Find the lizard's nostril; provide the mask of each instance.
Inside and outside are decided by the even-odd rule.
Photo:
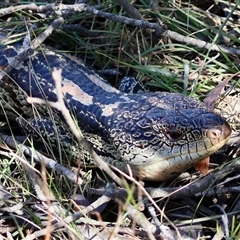
[[[212,129],[208,131],[208,137],[213,138],[220,138],[220,137],[222,133],[220,129]]]

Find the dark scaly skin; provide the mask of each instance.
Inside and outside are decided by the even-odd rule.
[[[51,75],[51,71],[54,67],[63,69],[62,90],[65,96],[66,104],[78,121],[79,126],[83,130],[90,141],[96,141],[94,145],[98,153],[111,164],[127,172],[127,163],[131,167],[134,176],[153,181],[165,180],[176,176],[193,165],[200,160],[205,158],[215,152],[224,145],[231,133],[231,129],[224,119],[208,110],[204,104],[197,100],[179,94],[163,93],[164,92],[133,94],[124,94],[101,81],[100,77],[76,60],[44,49],[44,53],[36,53],[10,73],[10,78],[0,82],[0,95],[10,106],[4,105],[8,117],[14,119],[20,114],[25,118],[33,118],[35,113],[30,105],[25,100],[26,96],[38,97],[52,101],[56,101],[54,82]],[[0,48],[0,66],[6,66],[17,54],[16,47]],[[40,116],[49,116],[46,108],[37,106]],[[62,121],[55,113],[54,118],[58,122]],[[28,120],[34,125],[35,120]],[[17,114],[13,113],[12,109],[16,110]]]

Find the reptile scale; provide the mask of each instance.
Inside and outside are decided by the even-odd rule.
[[[45,47],[41,47],[9,73],[8,77],[0,81],[0,95],[2,106],[1,115],[6,114],[9,119],[18,121],[25,130],[34,134],[33,129],[39,128],[42,133],[42,128],[49,129],[50,137],[53,130],[57,129],[62,145],[76,148],[71,144],[72,138],[64,131],[67,127],[59,113],[44,106],[27,104],[26,96],[38,97],[50,101],[56,101],[55,86],[51,73],[54,67],[62,69],[62,90],[66,105],[76,119],[86,138],[92,145],[98,154],[109,163],[128,173],[127,165],[130,166],[134,176],[147,180],[160,181],[175,177],[201,160],[214,153],[224,145],[230,136],[231,128],[223,118],[207,109],[202,102],[180,94],[161,92],[133,94],[122,93],[108,84],[92,70],[88,68],[78,60],[55,52]],[[13,46],[0,46],[0,66],[4,69],[22,51],[20,43]],[[84,163],[91,165],[90,155],[84,151],[75,150],[75,155],[77,152]]]

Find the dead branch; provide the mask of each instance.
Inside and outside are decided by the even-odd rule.
[[[78,183],[76,184],[81,185],[82,183],[82,181],[77,174],[50,158],[46,157],[40,153],[36,151],[36,150],[24,145],[17,142],[15,140],[13,137],[5,135],[1,135],[2,140],[9,146],[17,150],[17,149],[21,149],[22,152],[28,156],[31,156],[35,161],[45,165],[47,167],[54,170],[55,171],[60,174],[63,175],[72,181]],[[22,159],[17,158],[20,160]]]

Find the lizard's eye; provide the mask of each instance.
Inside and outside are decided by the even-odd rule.
[[[179,132],[175,131],[167,131],[166,134],[168,138],[173,140],[177,140],[181,138],[183,134]]]

